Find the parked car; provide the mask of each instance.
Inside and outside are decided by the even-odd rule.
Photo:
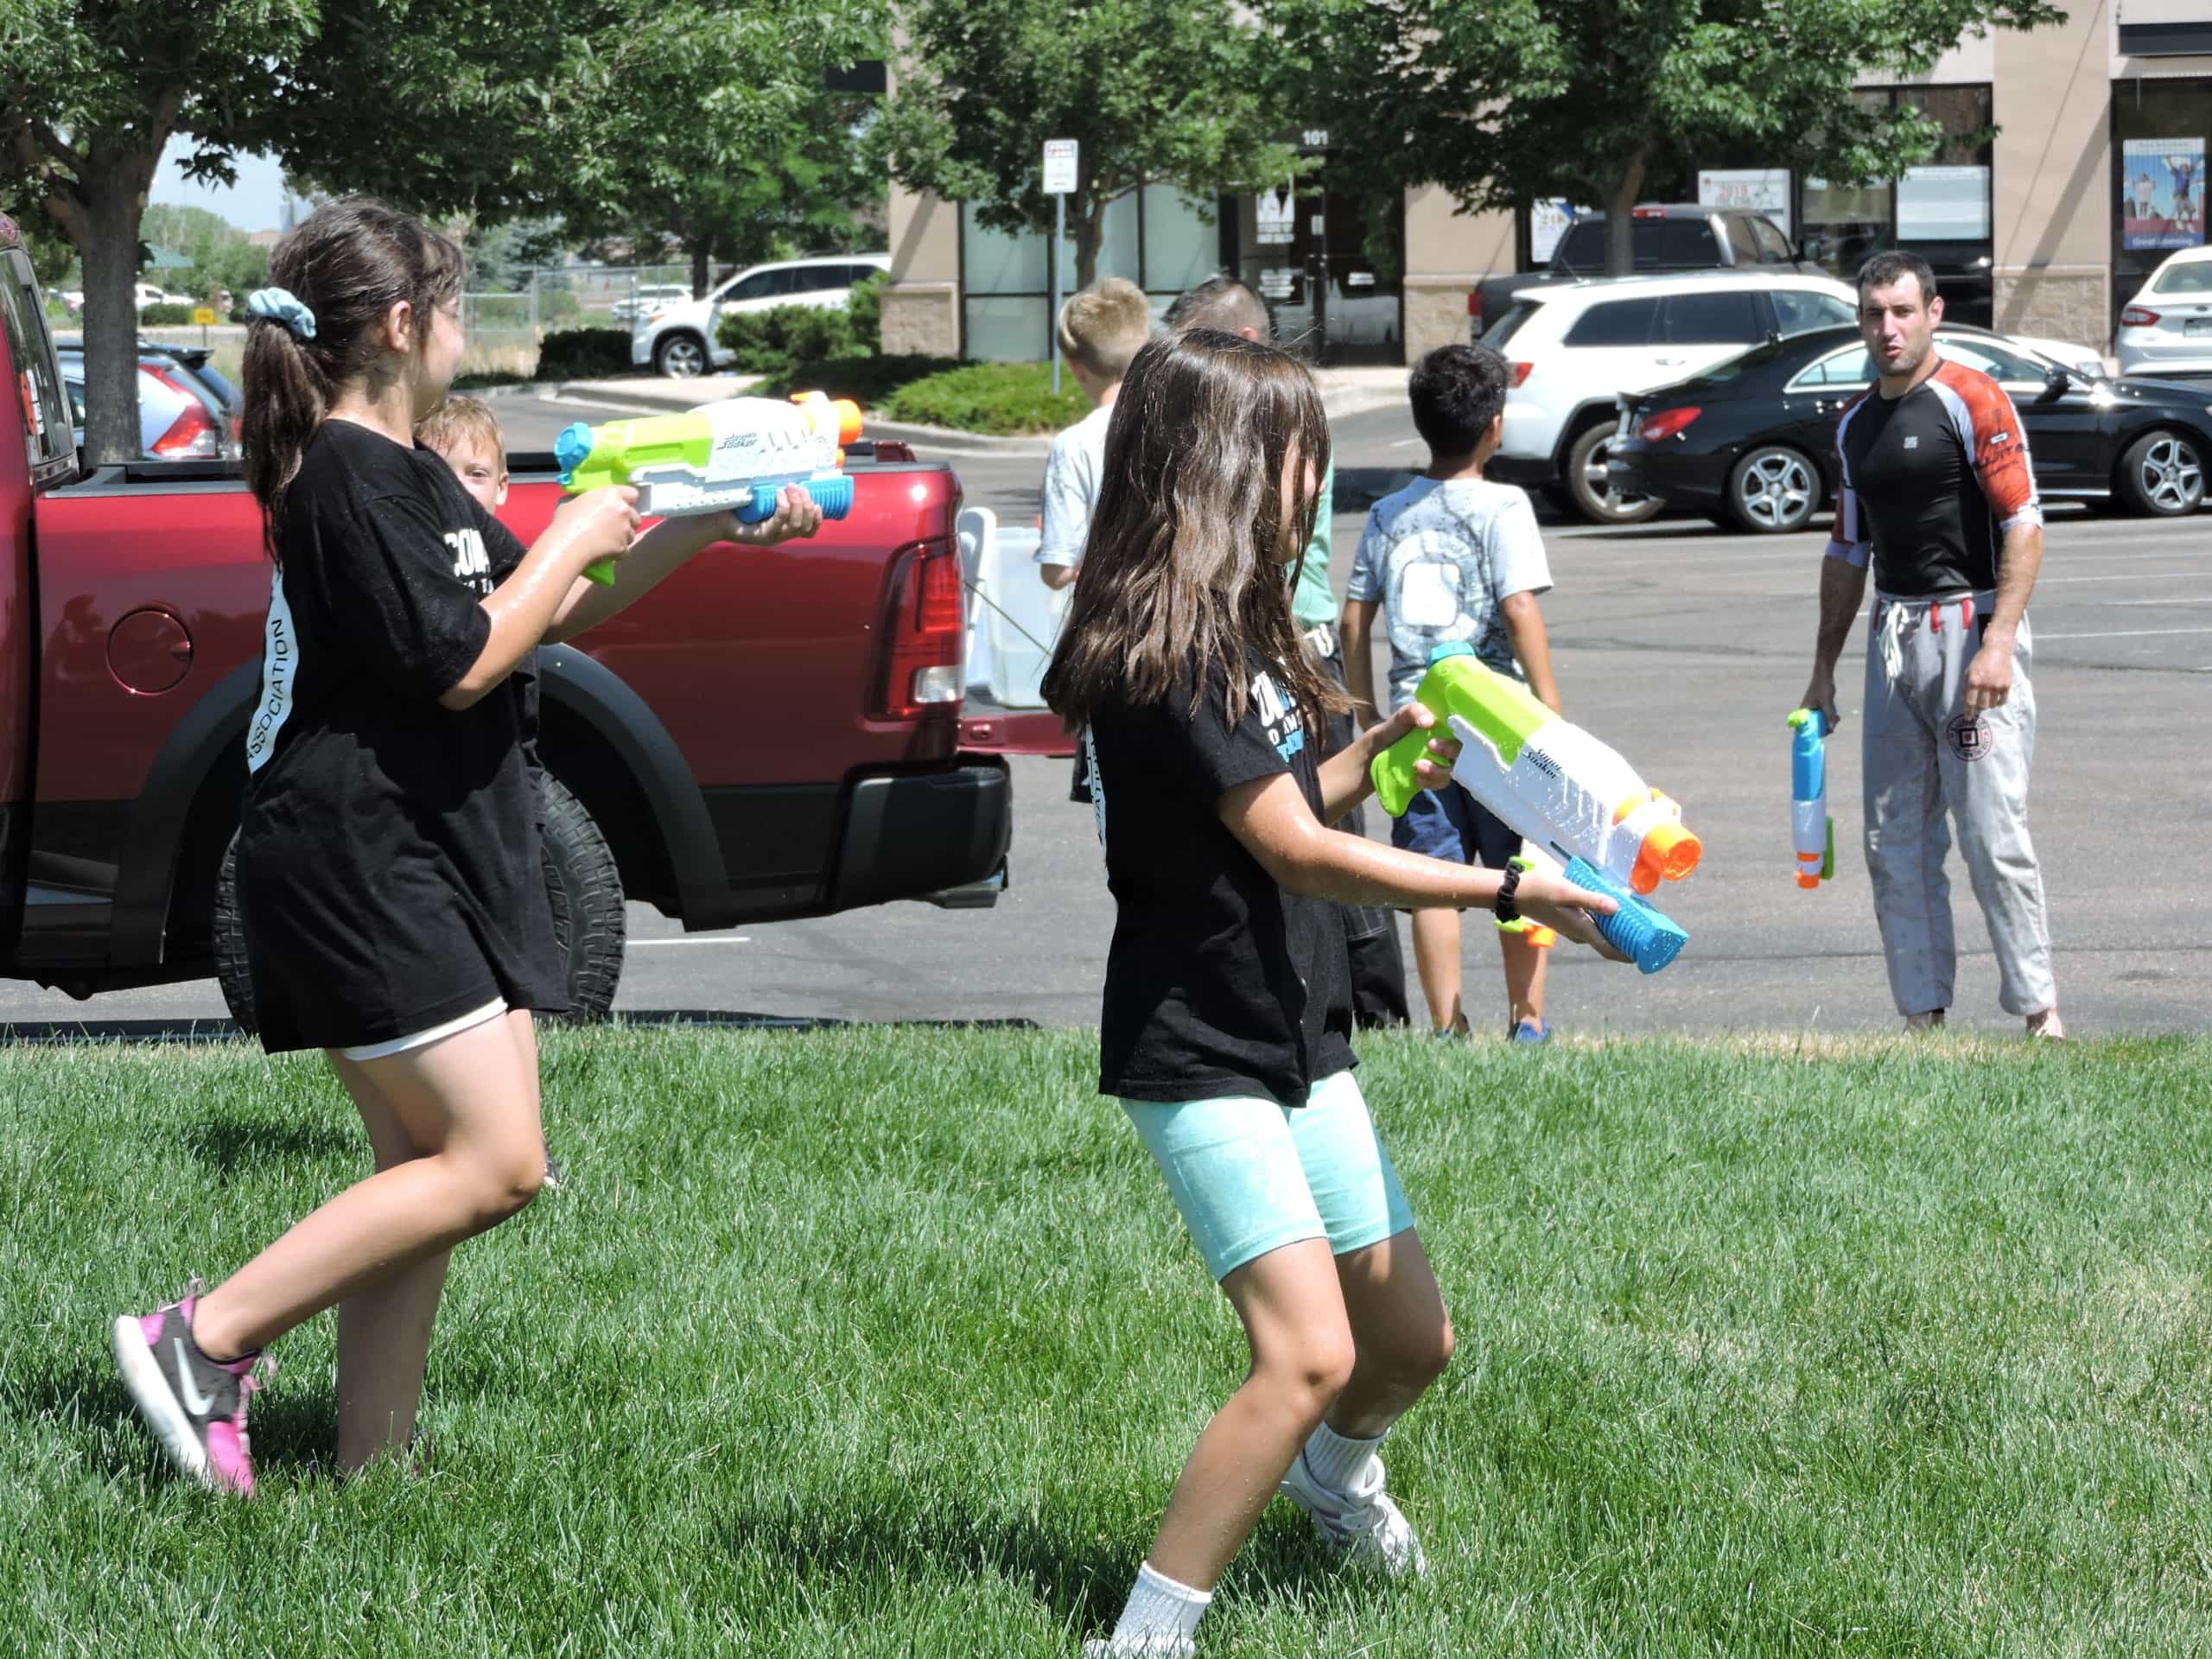
[[[610,316],[618,321],[636,321],[655,313],[688,302],[693,296],[688,284],[639,284],[623,298],[615,302],[610,308]]]
[[[1763,213],[1750,209],[1711,207],[1697,204],[1651,204],[1633,209],[1633,273],[1650,275],[1753,268],[1821,276],[1833,274],[1826,268],[1801,257],[1785,233]],[[1471,338],[1478,338],[1506,314],[1514,298],[1525,289],[1551,281],[1603,277],[1605,271],[1605,214],[1583,214],[1561,235],[1546,270],[1490,276],[1477,284],[1469,296]]]
[[[1660,510],[1657,502],[1619,494],[1610,484],[1605,462],[1621,395],[1671,383],[1759,342],[1851,322],[1856,315],[1856,292],[1831,277],[1780,270],[1545,283],[1522,291],[1483,340],[1508,357],[1512,374],[1500,450],[1487,467],[1491,477],[1545,489],[1562,508],[1599,523],[1637,523]]]
[[[135,288],[137,308],[142,311],[154,305],[194,305],[198,302],[191,296],[171,293],[154,284],[138,283]]]
[[[213,365],[212,351],[206,347],[175,346],[143,340],[138,343],[142,374],[152,374],[168,391],[187,391],[197,393],[216,423],[219,434],[215,454],[239,455],[244,400],[240,390]],[[81,402],[83,378],[81,335],[57,334],[54,340],[65,378],[71,384],[73,402]],[[142,453],[152,457],[189,458],[178,446],[182,435],[168,448],[156,450],[149,441]],[[75,423],[81,448],[83,423],[80,411]],[[209,454],[204,448],[189,451],[190,458]],[[145,400],[142,396],[142,427],[147,424],[144,416]]]
[[[734,356],[715,339],[716,320],[728,311],[762,311],[790,304],[842,309],[855,285],[891,268],[888,254],[855,254],[813,257],[757,265],[732,276],[702,300],[686,299],[649,313],[633,327],[632,361],[665,376],[686,378],[734,362]]]
[[[546,868],[575,1000],[586,1014],[607,1007],[620,975],[625,899],[650,902],[691,930],[837,912],[903,898],[988,906],[1002,883],[1012,818],[1006,751],[1020,746],[1019,715],[993,719],[999,752],[986,752],[962,716],[963,596],[954,473],[894,445],[849,447],[852,512],[803,543],[702,555],[614,620],[540,655]],[[0,972],[75,994],[219,976],[235,1010],[251,1013],[235,914],[218,902],[245,783],[244,734],[258,692],[270,575],[257,507],[232,461],[159,461],[85,467],[72,437],[63,378],[14,225],[0,217]],[[563,495],[550,454],[515,454],[503,519],[527,542],[543,531]]]
[[[2212,378],[2212,245],[2180,249],[2164,260],[2121,310],[2114,353],[2122,376],[2144,375],[2164,378]]]
[[[154,459],[179,460],[235,458],[240,454],[238,431],[212,392],[200,385],[188,372],[163,359],[140,358],[138,397],[142,455]],[[73,444],[82,448],[86,419],[85,370],[80,353],[56,353],[70,411]]]
[[[1834,433],[1840,413],[1874,378],[1871,359],[1855,328],[1838,327],[1759,346],[1676,385],[1623,397],[1608,461],[1614,488],[1706,513],[1750,531],[1800,531],[1834,497],[1840,480]],[[2202,387],[2083,377],[1987,331],[1944,325],[1936,330],[1942,356],[1993,376],[2011,396],[2021,418],[2038,492],[2046,498],[2106,502],[2141,513],[2168,517],[2195,512],[2204,499],[2206,461],[2212,456],[2212,415]]]

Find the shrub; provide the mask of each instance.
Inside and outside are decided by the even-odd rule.
[[[632,369],[632,333],[624,328],[582,327],[548,334],[540,345],[535,378],[597,378],[629,372]]]
[[[864,355],[880,355],[882,350],[880,330],[882,291],[888,283],[888,274],[880,273],[853,287],[846,308],[855,340]]]
[[[918,379],[960,366],[957,360],[922,356],[892,357],[864,356],[806,361],[768,372],[752,395],[782,397],[796,391],[818,390],[833,397],[850,398],[867,410],[876,409],[904,385]]]
[[[137,318],[140,327],[189,325],[193,322],[195,307],[190,304],[160,303],[148,306],[138,311]]]
[[[1068,375],[1058,395],[1052,391],[1052,372],[1049,364],[966,364],[913,379],[896,389],[877,411],[884,418],[999,435],[1058,431],[1080,420],[1090,410],[1091,404]]]
[[[771,374],[798,362],[867,357],[871,352],[861,343],[849,310],[790,305],[760,312],[731,313],[722,317],[715,327],[718,342],[734,354],[736,372]]]

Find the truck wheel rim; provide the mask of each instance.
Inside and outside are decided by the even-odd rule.
[[[1763,526],[1779,529],[1794,527],[1810,514],[1812,482],[1809,474],[1800,457],[1784,452],[1759,452],[1745,467],[1739,477],[1738,499],[1747,517]]]
[[[2141,486],[2145,496],[2162,511],[2177,514],[2193,511],[2204,494],[2202,467],[2194,448],[2177,438],[2164,437],[2154,442],[2139,467]]]
[[[700,373],[702,367],[700,350],[689,340],[679,340],[670,344],[664,352],[664,372],[672,378],[692,378]]]

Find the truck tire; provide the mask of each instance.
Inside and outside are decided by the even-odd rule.
[[[1614,493],[1605,478],[1605,454],[1613,436],[1614,423],[1609,421],[1590,423],[1570,442],[1561,469],[1576,512],[1589,521],[1602,524],[1628,524],[1645,522],[1661,512],[1664,504],[1659,497],[1623,497]]]
[[[657,343],[652,353],[654,372],[665,378],[696,378],[707,372],[710,365],[707,343],[695,333],[681,330],[670,332]]]
[[[619,985],[625,953],[626,922],[623,890],[614,857],[597,826],[579,799],[550,774],[539,774],[539,808],[543,823],[542,859],[556,941],[566,957],[571,1020],[595,1020],[608,1013]],[[217,977],[226,1004],[243,1031],[255,1033],[258,1027],[237,898],[236,873],[237,837],[234,833],[226,849],[218,879],[214,912]]]

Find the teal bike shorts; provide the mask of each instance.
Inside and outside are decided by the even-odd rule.
[[[1289,1109],[1265,1097],[1234,1097],[1169,1103],[1122,1100],[1122,1104],[1163,1173],[1175,1202],[1216,1281],[1262,1255],[1306,1238],[1325,1237],[1336,1256],[1363,1249],[1413,1227],[1414,1217],[1353,1075],[1346,1070],[1313,1084],[1305,1106]]]

